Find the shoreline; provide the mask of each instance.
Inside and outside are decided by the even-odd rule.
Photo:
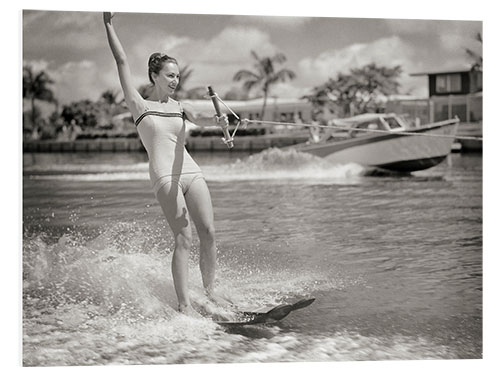
[[[146,152],[141,142],[138,138],[104,138],[102,139],[90,139],[70,141],[45,140],[29,141],[23,141],[23,153],[36,152],[142,152]],[[186,148],[191,152],[202,151],[217,152],[221,151],[228,152],[244,152],[261,151],[268,148],[289,146],[307,141],[308,137],[304,135],[300,136],[267,135],[269,136],[243,136],[235,139],[234,144],[234,148],[230,149],[221,141],[221,137],[190,137],[186,139]]]
[[[291,135],[275,134],[252,136],[244,136],[236,137],[234,141],[234,148],[230,149],[222,142],[220,136],[198,137],[187,137],[186,142],[187,151],[194,152],[200,151],[209,152],[250,152],[261,151],[265,149],[275,147],[280,148],[305,142],[310,138],[306,133]],[[23,141],[23,153],[66,152],[146,152],[139,138],[101,138],[97,139],[82,139],[71,141],[45,140],[37,140]],[[482,152],[482,141],[465,139],[457,139],[453,148],[452,152]],[[482,137],[482,124],[468,123],[461,123],[458,131],[457,136],[469,136]]]

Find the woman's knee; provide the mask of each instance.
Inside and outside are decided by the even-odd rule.
[[[192,246],[192,235],[186,231],[178,234],[175,239],[176,241],[176,249],[181,250],[190,251]]]
[[[214,242],[215,240],[215,228],[213,224],[203,224],[198,230],[198,235],[199,233],[200,240]]]

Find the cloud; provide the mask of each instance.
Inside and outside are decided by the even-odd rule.
[[[24,61],[23,63],[23,66],[30,66],[34,72],[39,72],[43,70],[47,70],[49,65],[49,62],[45,60],[32,60],[28,61]]]
[[[253,49],[261,56],[272,55],[278,50],[271,42],[269,35],[254,27],[238,26],[232,26],[224,29],[210,39],[197,39],[171,34],[154,38],[146,37],[127,43],[127,52],[131,67],[134,83],[137,87],[147,82],[146,66],[149,55],[157,51],[163,51],[176,58],[182,66],[189,65],[193,73],[187,84],[188,88],[203,86],[213,84],[221,94],[236,84],[232,79],[236,72],[246,66],[250,68],[253,63],[250,53]],[[56,96],[64,103],[84,99],[97,99],[103,91],[110,88],[119,89],[119,83],[116,68],[111,62],[106,60],[105,65],[87,59],[80,61],[71,61],[54,68],[54,62],[44,60],[36,61],[37,67],[46,71],[56,82],[54,89]]]
[[[104,92],[104,87],[97,64],[92,61],[85,60],[80,62],[68,62],[53,72],[54,79],[58,84],[56,89],[57,97],[68,102],[82,98],[87,98],[95,100],[99,97],[100,93]]]
[[[221,92],[228,90],[234,85],[233,77],[236,72],[244,68],[251,68],[253,61],[251,54],[252,49],[260,56],[274,55],[279,49],[272,43],[269,35],[254,27],[232,26],[226,28],[209,40],[200,39],[196,40],[192,39],[188,43],[180,44],[174,49],[175,55],[181,63],[188,65],[193,69],[193,73],[187,85],[189,87],[196,87],[211,84]]]
[[[228,27],[210,39],[194,39],[184,36],[170,35],[143,38],[126,43],[128,56],[131,64],[134,84],[138,86],[147,82],[146,66],[149,55],[157,51],[164,51],[176,57],[182,65],[190,65],[194,73],[187,87],[203,86],[209,84],[217,85],[221,92],[233,84],[232,77],[237,70],[241,69],[242,64],[250,59],[250,51],[254,49],[264,54],[276,51],[268,35],[255,28],[239,26],[241,27]],[[55,94],[62,103],[85,99],[97,99],[103,91],[109,88],[120,88],[115,66],[110,59],[104,61],[84,59],[80,61],[74,60],[57,65],[55,61],[47,59],[24,61],[31,64],[36,71],[45,70],[55,82],[53,88]],[[80,50],[83,44],[93,45],[97,38],[87,38],[79,33],[95,18],[96,14],[69,14],[65,12],[63,17],[57,12],[33,12],[25,15],[23,23],[32,25],[33,29],[50,23],[54,26],[49,29],[55,36],[49,40],[52,49],[57,45],[76,45]],[[75,23],[75,28],[57,35],[57,30],[64,30],[70,23]],[[45,33],[43,39],[48,38]],[[100,35],[100,40],[105,39]]]
[[[310,17],[277,16],[233,16],[229,22],[237,24],[257,26],[264,26],[269,27],[275,29],[294,29],[302,27],[306,25],[314,19]]]
[[[436,43],[436,48],[442,49],[448,53],[458,53],[463,54],[464,48],[481,49],[480,45],[476,39],[476,35],[482,32],[482,22],[478,21],[433,20],[405,20],[387,19],[383,21],[393,33],[396,34],[422,40],[429,44]]]
[[[47,13],[51,18],[51,25],[55,30],[66,31],[69,29],[77,31],[86,31],[91,29],[98,24],[100,25],[102,22],[102,14],[97,12],[53,12]],[[101,26],[100,30],[103,28]]]
[[[384,19],[383,21],[392,33],[402,35],[420,35],[432,37],[445,33],[450,34],[470,35],[472,37],[482,29],[482,22],[478,21],[467,21],[445,20],[426,20],[404,19]]]
[[[402,65],[405,70],[409,66],[414,66],[415,51],[398,37],[394,36],[392,37],[379,39],[371,43],[361,44],[362,43],[353,44],[341,49],[336,50],[326,51],[315,58],[305,58],[299,62],[299,68],[302,77],[312,82],[317,83],[325,81],[329,78],[334,78],[339,72],[348,73],[350,69],[362,66],[373,62],[382,65],[392,67],[398,65]]]
[[[401,19],[384,19],[383,22],[388,26],[389,30],[393,32],[401,35],[429,33],[436,33],[438,28],[439,28],[439,24],[434,21],[430,20]]]
[[[23,14],[23,38],[28,48],[37,50],[43,47],[47,47],[53,50],[58,49],[65,49],[69,46],[75,46],[80,50],[91,50],[103,45],[106,41],[103,37],[102,17],[100,13],[94,12],[74,12],[44,11],[25,11]]]
[[[419,78],[412,77],[408,74],[423,70],[424,62],[419,58],[417,50],[398,36],[391,37],[378,39],[371,43],[361,43],[353,44],[341,49],[336,50],[326,51],[315,57],[310,57],[303,59],[299,62],[299,72],[298,77],[303,85],[309,84],[310,88],[325,82],[330,78],[335,78],[338,73],[349,73],[350,69],[360,67],[370,63],[390,67],[401,66],[403,70],[400,80],[403,92],[411,91],[412,93],[425,94],[426,81]]]
[[[260,55],[265,55],[274,54],[278,49],[273,45],[268,34],[254,27],[236,26],[231,26],[224,29],[218,34],[208,41],[203,40],[199,40],[195,43],[195,47],[188,53],[185,51],[189,58],[199,62],[212,63],[216,62],[224,64],[231,63],[244,63],[249,60],[251,51],[254,50]]]
[[[47,16],[48,12],[44,11],[34,11],[26,10],[24,11],[23,12],[23,28],[26,28],[31,26],[32,24],[37,23],[37,20],[42,19]]]
[[[77,62],[69,62],[57,67],[52,67],[50,63],[44,60],[36,61],[24,61],[24,65],[31,65],[36,72],[41,70],[45,71],[54,82],[51,87],[60,104],[66,104],[75,101],[86,99],[97,100],[103,92],[111,87],[115,87],[118,80],[116,72],[103,72],[98,65],[93,61],[86,60]]]
[[[444,33],[439,35],[439,39],[441,47],[449,53],[461,56],[462,58],[464,54],[467,47],[468,48],[482,55],[482,45],[475,39],[474,35],[467,34],[465,35],[454,33]]]
[[[189,87],[204,84],[209,80],[219,82],[230,80],[235,73],[245,65],[249,67],[253,64],[250,51],[254,50],[261,56],[271,55],[277,52],[277,47],[273,45],[268,34],[254,27],[238,26],[227,27],[210,39],[197,39],[169,34],[168,36],[152,38],[146,37],[135,42],[129,49],[129,57],[137,67],[144,67],[150,54],[157,51],[162,51],[176,58],[182,66],[189,65],[194,72],[188,84]]]
[[[192,40],[188,37],[172,35],[160,36],[162,35],[157,35],[153,38],[147,36],[137,41],[129,48],[127,48],[127,58],[145,71],[149,57],[152,53],[159,52],[165,53],[175,58],[179,59],[179,51],[192,44]]]
[[[200,63],[216,63],[220,64],[243,63],[249,60],[250,56],[250,51],[254,50],[263,55],[276,53],[277,49],[272,43],[268,34],[261,31],[257,28],[244,26],[231,26],[224,29],[210,39],[197,39],[181,36],[169,34],[164,36],[156,35],[153,39],[150,35],[136,41],[128,50],[130,51],[129,57],[145,62],[151,53],[161,51],[173,56],[185,64]]]
[[[463,36],[456,34],[441,34],[443,35],[439,35],[439,39],[442,46],[446,49],[451,51],[455,51],[460,48],[463,49],[463,43],[464,39]]]

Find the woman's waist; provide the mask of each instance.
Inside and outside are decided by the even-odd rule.
[[[194,160],[184,148],[184,152],[167,152],[155,153],[149,152],[148,155],[149,163],[156,166],[156,165],[160,166],[167,165],[165,166],[174,165],[182,165],[197,164]]]
[[[185,146],[186,142],[184,137],[172,137],[157,137],[154,139],[146,139],[145,137],[141,137],[141,141],[144,145],[149,154],[153,155],[158,154],[178,154],[182,152],[186,152]]]
[[[173,159],[157,158],[153,158],[149,160],[149,166],[150,174],[155,176],[159,176],[169,174],[180,174],[185,173],[198,172],[202,170],[195,161],[191,157],[186,157],[179,160],[179,158]]]
[[[200,170],[196,170],[198,171],[188,171],[180,173],[170,173],[158,175],[152,175],[150,176],[153,181],[155,181],[159,179],[171,177],[176,177],[186,175],[194,175],[199,174],[203,175],[203,172]]]

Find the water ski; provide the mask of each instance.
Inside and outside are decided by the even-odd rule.
[[[307,299],[302,299],[293,303],[288,303],[263,307],[253,311],[243,311],[238,313],[236,320],[217,320],[215,323],[226,326],[238,326],[258,324],[268,323],[278,321],[283,319],[291,313],[292,311],[307,307],[314,302],[315,298],[311,298]]]

